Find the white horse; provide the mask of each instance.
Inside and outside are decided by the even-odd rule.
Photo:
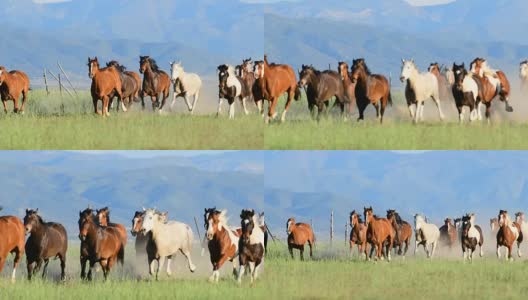
[[[190,112],[193,113],[199,98],[202,81],[198,75],[194,73],[186,73],[180,62],[176,63],[174,62],[170,62],[171,68],[171,80],[173,84],[174,93],[172,102],[170,106],[171,110],[176,101],[176,98],[180,96],[184,98]],[[191,106],[189,98],[191,96],[193,97],[193,102]]]
[[[427,223],[423,216],[417,213],[414,217],[415,233],[415,246],[414,253],[416,256],[417,249],[420,244],[422,244],[426,253],[428,258],[433,258],[434,254],[438,241],[440,234],[439,228],[435,224]],[[429,252],[428,246],[431,245],[431,252]]]
[[[439,88],[438,81],[435,75],[428,72],[420,73],[412,59],[409,61],[402,60],[402,69],[400,79],[402,83],[408,81],[412,90],[413,90],[416,98],[416,105],[410,104],[409,109],[410,114],[416,124],[421,119],[423,122],[423,113],[424,101],[429,98],[432,98],[438,109],[440,119],[444,121],[444,115],[441,109],[439,94]]]
[[[521,92],[528,92],[528,60],[526,60],[520,63],[519,74],[521,82]]]
[[[191,272],[195,272],[196,266],[192,263],[191,254],[193,238],[193,233],[190,226],[181,222],[173,221],[168,221],[167,223],[163,223],[162,217],[153,209],[146,209],[141,229],[145,234],[152,231],[152,239],[156,245],[158,257],[156,259],[158,263],[156,271],[156,278],[157,280],[160,268],[163,264],[166,256],[168,257],[167,266],[167,273],[170,277],[171,273],[170,266],[171,259],[179,250],[187,259],[189,268]],[[149,272],[151,276],[154,272],[154,260],[149,261]]]

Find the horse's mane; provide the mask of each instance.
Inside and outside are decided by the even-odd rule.
[[[394,212],[397,224],[402,225],[404,222],[401,218],[399,214],[396,212]]]
[[[149,57],[148,59],[152,70],[155,72],[159,72],[161,71],[158,66],[155,60],[154,59]]]
[[[122,65],[117,61],[115,60],[113,60],[106,63],[107,67],[114,66],[117,70],[121,72],[125,72],[126,71],[126,67]]]
[[[521,62],[520,65],[527,64],[528,64],[528,60],[525,60]]]
[[[317,75],[319,75],[321,72],[311,65],[302,65],[302,69],[303,71],[305,70],[309,70],[313,72]]]
[[[357,67],[362,66],[362,67],[365,71],[367,75],[371,75],[372,74],[364,59],[362,58],[361,58],[353,61],[352,69],[355,69]]]
[[[39,209],[35,210],[32,209],[28,211],[28,214],[34,214],[37,218],[40,223],[43,224],[45,223],[41,216],[38,214],[38,210]]]

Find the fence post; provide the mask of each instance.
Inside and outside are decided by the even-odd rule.
[[[49,92],[47,80],[46,69],[44,68],[43,74],[45,86],[48,97],[50,93],[51,92]]]
[[[345,246],[347,245],[348,231],[348,222],[345,222]]]
[[[330,228],[330,242],[331,246],[333,244],[334,228],[334,213],[332,209],[331,213]]]
[[[58,73],[59,89],[61,97],[62,95],[62,86],[61,79],[61,75],[62,74]]]

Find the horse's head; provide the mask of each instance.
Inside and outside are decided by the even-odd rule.
[[[413,59],[409,60],[406,61],[406,60],[402,58],[402,64],[400,77],[400,81],[403,83],[407,81],[413,74],[417,72],[417,69]]]
[[[528,79],[528,60],[526,60],[522,62],[521,61],[519,69],[520,77],[523,79]]]
[[[79,219],[78,223],[79,227],[79,238],[82,242],[83,241],[85,240],[91,225],[94,224],[94,219],[95,217],[91,208],[88,208],[81,212],[80,210],[79,215]]]
[[[387,219],[392,221],[394,219],[395,221],[396,217],[396,211],[394,209],[390,209],[388,210],[387,211],[387,216],[386,214]]]
[[[295,218],[291,217],[287,220],[286,229],[286,231],[288,235],[291,234],[292,230],[292,226],[296,225],[295,224]]]
[[[132,220],[132,226],[131,233],[134,237],[135,236],[140,232],[141,232],[141,226],[143,221],[144,215],[144,211],[136,211]]]
[[[485,59],[478,57],[477,56],[470,64],[470,71],[473,73],[481,75],[480,72],[484,65],[486,61]]]
[[[524,222],[525,218],[525,216],[523,212],[517,212],[515,215],[516,218],[516,222],[520,224],[522,224]]]
[[[463,63],[460,65],[455,64],[457,63],[453,63],[452,72],[453,70],[454,78],[454,85],[458,88],[456,89],[462,90],[463,82],[465,78],[468,73],[466,69],[465,68],[465,64]]]
[[[256,79],[258,79],[264,77],[264,61],[255,61],[253,67],[253,72]]]
[[[316,72],[314,68],[311,66],[302,64],[302,68],[299,72],[299,79],[298,86],[302,87],[306,87],[311,81],[314,76],[316,76]]]
[[[154,209],[147,209],[146,211],[145,209],[143,221],[141,225],[141,230],[143,233],[147,233],[152,230],[156,225],[156,224],[160,223],[160,216],[156,212]]]
[[[365,225],[368,226],[370,222],[374,217],[372,206],[368,207],[364,207],[364,213]]]
[[[490,218],[490,227],[493,232],[497,226],[498,228],[498,219],[496,218]]]
[[[0,66],[0,85],[2,85],[5,80],[5,79],[7,75],[7,70],[4,66]]]
[[[100,226],[108,226],[108,224],[110,221],[110,212],[108,207],[104,207],[104,208],[96,210],[96,218]]]
[[[500,210],[499,213],[497,220],[498,218],[498,223],[499,227],[501,227],[505,225],[509,225],[509,221],[508,212],[505,210]]]
[[[212,240],[217,232],[222,230],[226,222],[226,218],[227,210],[219,211],[215,208],[205,209],[204,218],[205,224],[206,236],[208,240]]]
[[[147,69],[151,68],[150,67],[150,57],[148,56],[140,56],[140,60],[139,62],[140,66],[139,71],[142,75]]]
[[[82,211],[79,211],[79,218],[78,222],[79,230],[81,230],[82,223],[89,219],[93,220],[94,217],[93,210],[89,207]]]
[[[362,73],[365,74],[371,73],[368,71],[368,67],[367,67],[364,59],[362,58],[358,58],[360,59],[353,59],[353,62],[351,68],[351,80],[354,84],[359,78],[359,77]]]
[[[177,62],[170,62],[171,70],[171,81],[174,83],[179,79],[183,72],[183,68],[181,64],[181,62],[175,63]]]
[[[343,80],[349,77],[348,70],[348,64],[345,62],[338,62],[338,72]]]
[[[428,68],[428,72],[432,73],[433,74],[439,75],[440,73],[440,67],[438,63],[436,62],[433,63],[432,62]]]
[[[425,220],[423,216],[419,214],[415,214],[414,216],[415,230],[420,230],[425,222]]]
[[[241,72],[242,72],[240,76],[245,75],[242,73],[252,73],[254,68],[253,63],[251,58],[247,58],[249,59],[244,59],[242,64],[241,67]]]
[[[227,83],[227,79],[229,76],[229,66],[225,64],[224,64],[217,67],[219,83],[219,87],[220,89],[224,89],[226,87]]]
[[[254,219],[255,213],[253,209],[243,209],[241,212],[240,216],[241,220],[241,225],[242,233],[241,238],[244,243],[249,243],[250,237],[252,234],[255,227],[255,224]]]
[[[445,225],[449,227],[451,224],[452,226],[452,219],[450,218],[445,218],[444,223]]]
[[[88,58],[88,66],[89,72],[88,74],[89,78],[93,78],[99,69],[99,65],[98,58],[96,57],[92,59],[89,56]]]
[[[461,220],[462,231],[462,235],[466,237],[468,236],[469,229],[471,228],[472,224],[471,220],[471,216],[468,214],[464,215]]]
[[[32,209],[26,209],[26,214],[23,221],[24,221],[24,225],[26,233],[27,234],[31,233],[39,224],[43,223],[41,218],[38,214],[38,208],[34,210]]]

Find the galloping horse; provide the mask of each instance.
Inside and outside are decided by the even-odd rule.
[[[496,234],[499,228],[499,226],[498,219],[496,218],[490,218],[490,227],[492,234]]]
[[[361,255],[362,251],[365,255],[365,259],[368,257],[367,250],[368,246],[366,236],[367,231],[367,227],[361,219],[360,215],[354,210],[350,214],[350,223],[351,227],[350,238],[350,251],[352,252],[354,244],[358,246],[358,255]]]
[[[142,224],[145,214],[145,210],[141,211],[136,211],[132,220],[132,225],[131,234],[136,237],[135,243],[136,257],[136,265],[141,265],[146,257],[148,261],[154,260],[157,254],[157,248],[152,238],[152,232],[145,233],[141,229]],[[163,223],[167,223],[168,214],[167,212],[161,213],[162,212],[157,212],[160,219]]]
[[[117,262],[124,263],[124,247],[118,230],[113,227],[103,227],[96,224],[92,209],[88,208],[84,212],[79,212],[79,237],[81,241],[81,278],[84,278],[86,261],[89,260],[90,264],[90,269],[87,276],[87,280],[92,280],[92,272],[94,272],[96,263],[99,263],[103,271],[105,281],[106,280],[113,265]]]
[[[464,114],[463,107],[468,106],[470,111],[469,118],[470,122],[478,118],[477,105],[482,97],[482,83],[480,80],[476,79],[474,75],[469,74],[465,68],[465,64],[459,65],[453,63],[452,70],[454,74],[455,81],[452,87],[452,91],[456,106],[459,113],[459,121],[461,124],[464,120]]]
[[[460,237],[461,235],[461,243],[463,254],[463,258],[465,262],[467,254],[471,263],[473,258],[473,253],[475,250],[477,245],[479,245],[480,251],[480,256],[483,257],[483,250],[482,246],[484,241],[482,231],[479,225],[475,225],[475,214],[467,214],[460,219],[462,223]]]
[[[414,252],[415,256],[419,245],[423,245],[423,246],[428,258],[433,258],[440,234],[438,227],[434,224],[427,222],[421,214],[417,214],[414,216],[415,228],[415,247]],[[431,251],[429,251],[428,246],[431,245]]]
[[[528,60],[526,60],[520,63],[519,71],[519,74],[521,82],[521,92],[525,93],[528,92]]]
[[[270,104],[269,105],[268,114],[265,120],[266,123],[275,118],[277,114],[275,110],[279,97],[286,93],[288,94],[286,105],[281,117],[281,123],[285,120],[287,112],[293,98],[297,100],[300,98],[300,91],[296,81],[295,72],[290,66],[282,64],[268,64],[267,55],[264,55],[264,64],[255,64],[254,69],[254,73],[261,90],[264,98],[269,100]]]
[[[237,281],[240,285],[246,267],[249,266],[251,277],[251,281],[252,285],[256,281],[260,269],[264,261],[265,250],[264,243],[264,233],[260,227],[255,213],[253,209],[249,210],[242,210],[240,215],[242,234],[239,241],[239,269]]]
[[[172,62],[170,63],[171,69],[171,81],[172,81],[174,90],[172,103],[170,104],[171,110],[176,101],[176,97],[183,97],[187,105],[189,111],[193,114],[195,108],[198,101],[202,84],[202,80],[197,74],[193,73],[186,73],[180,62],[178,63]],[[192,106],[189,101],[189,96],[193,96],[193,101]]]
[[[513,248],[513,244],[519,239],[520,231],[518,227],[514,225],[510,219],[506,210],[500,210],[498,217],[499,223],[499,230],[496,237],[497,243],[497,256],[500,260],[501,255],[500,251],[500,247],[502,246],[506,247],[508,251],[506,259],[509,260],[513,260],[512,252]],[[521,257],[520,248],[520,242],[518,242],[518,256]]]
[[[159,69],[154,59],[153,59],[148,56],[140,56],[140,65],[139,72],[144,75],[142,87],[141,99],[143,108],[145,107],[144,96],[151,96],[152,107],[153,111],[158,106],[161,112],[166,100],[169,96],[171,83],[169,75],[165,72]],[[160,106],[159,100],[161,94],[162,101]]]
[[[263,101],[262,94],[259,90],[253,70],[254,70],[254,65],[251,58],[243,60],[241,65],[239,65],[239,71],[236,75],[242,79],[243,84],[245,84],[248,90],[248,95],[247,100],[253,100],[259,110],[259,113],[262,113],[262,103]]]
[[[395,239],[393,244],[394,248],[398,247],[398,255],[403,255],[404,258],[408,250],[412,235],[412,230],[411,225],[407,222],[402,220],[398,213],[394,210],[387,210],[387,219],[391,222],[392,226],[395,231]],[[402,249],[405,242],[405,250]]]
[[[237,254],[238,256],[239,238],[241,233],[231,229],[227,223],[227,210],[219,211],[215,208],[211,208],[209,209],[205,209],[204,216],[207,243],[210,255],[210,260],[213,267],[212,275],[208,278],[210,282],[218,282],[220,274],[219,270],[227,260],[233,262],[233,275],[237,277],[238,261]]]
[[[418,123],[421,118],[423,118],[424,101],[431,97],[438,108],[439,116],[442,121],[445,119],[441,107],[439,88],[439,84],[436,76],[428,72],[420,73],[415,64],[413,59],[406,61],[402,58],[402,68],[400,77],[401,83],[407,82],[408,88],[412,90],[415,98],[416,102],[415,109],[412,103],[408,101],[409,112],[415,123]]]
[[[126,247],[127,239],[127,233],[126,229],[124,225],[110,222],[110,212],[108,207],[104,207],[104,208],[96,210],[96,218],[100,226],[105,227],[110,226],[108,227],[113,227],[119,232],[121,239],[122,244]]]
[[[1,273],[6,262],[8,254],[13,253],[15,254],[13,269],[10,281],[15,282],[16,278],[16,269],[22,256],[24,255],[25,249],[25,231],[24,226],[21,220],[14,216],[0,216],[0,273]]]
[[[331,98],[335,96],[336,100],[334,106],[338,103],[343,114],[345,104],[350,102],[346,96],[342,80],[337,72],[330,70],[321,72],[317,70],[312,66],[302,65],[302,69],[299,73],[299,81],[298,86],[303,87],[307,89],[308,104],[310,112],[313,114],[314,106],[317,106],[318,110],[317,120],[319,120],[321,113]]]
[[[440,100],[446,101],[453,100],[453,96],[451,90],[452,83],[450,83],[448,77],[447,79],[447,74],[442,72],[442,69],[447,70],[446,68],[442,68],[436,61],[435,63],[431,63],[428,69],[428,72],[432,73],[437,78],[438,82],[439,90],[439,94]],[[452,78],[452,79],[454,83],[454,78]]]
[[[263,60],[259,60],[254,62],[251,70],[245,71],[244,70],[244,64],[242,65],[243,69],[242,69],[245,74],[249,74],[249,77],[251,77],[255,79],[252,90],[253,96],[253,98],[257,106],[259,113],[263,118],[264,116],[264,101],[265,99],[262,88],[260,84],[260,80],[257,79],[256,76],[255,70],[258,68],[263,69],[264,67],[264,62]]]
[[[111,66],[99,70],[99,64],[98,59],[96,56],[94,59],[88,58],[89,77],[92,79],[91,88],[91,94],[95,113],[105,116],[109,116],[110,115],[108,111],[109,107],[110,99],[117,95],[118,101],[122,101],[122,83],[119,71],[115,67]],[[102,99],[102,114],[98,109],[98,100]]]
[[[119,73],[122,84],[122,108],[125,113],[130,106],[131,106],[134,101],[138,101],[139,94],[141,87],[141,79],[138,73],[126,70],[126,67],[122,65],[118,62],[114,60],[106,63],[107,67],[112,66],[116,68]]]
[[[310,225],[305,223],[296,223],[294,218],[292,217],[287,220],[286,231],[288,236],[287,240],[288,244],[288,249],[292,259],[294,258],[293,253],[293,249],[298,249],[300,253],[300,258],[302,262],[304,259],[304,244],[308,243],[310,250],[310,258],[314,257],[313,256],[312,248],[315,246],[315,237],[312,229]]]
[[[370,260],[372,254],[372,250],[376,250],[376,260],[382,259],[382,252],[384,252],[389,262],[391,261],[391,252],[395,238],[395,233],[393,229],[392,225],[390,221],[384,218],[377,218],[373,213],[372,207],[368,208],[364,207],[364,212],[365,224],[367,227],[367,242],[371,244],[371,254],[368,259]],[[385,250],[382,246],[386,246]]]
[[[189,225],[175,221],[171,221],[164,223],[162,218],[157,213],[154,209],[146,209],[141,228],[145,233],[152,232],[152,237],[157,249],[157,256],[155,259],[158,263],[156,271],[156,280],[158,279],[159,271],[164,262],[165,258],[168,257],[167,266],[167,274],[171,276],[170,265],[172,256],[179,251],[185,256],[188,262],[188,266],[191,272],[195,271],[196,267],[192,262],[191,254],[193,238],[193,233]],[[149,260],[150,274],[153,275],[154,271],[154,262]]]
[[[353,83],[351,79],[351,75],[348,70],[348,64],[345,62],[338,62],[338,72],[342,78],[344,90],[345,90],[345,95],[348,99],[350,102],[348,105],[348,113],[351,114],[353,110],[354,105],[356,101],[355,90],[356,83]]]
[[[457,232],[456,228],[452,222],[452,219],[448,218],[447,217],[444,221],[444,225],[440,227],[440,241],[441,245],[443,245],[447,246],[451,249],[456,243],[458,238],[457,236]]]
[[[43,279],[46,275],[47,268],[50,258],[59,258],[61,269],[61,280],[65,280],[65,271],[67,248],[68,239],[66,231],[62,224],[51,222],[44,222],[37,210],[26,209],[26,213],[24,220],[25,231],[30,235],[25,245],[27,264],[28,280],[31,280],[32,276],[39,270],[44,260],[44,266],[42,274]]]
[[[521,244],[524,238],[524,235],[528,233],[528,222],[525,221],[525,216],[523,212],[517,212],[515,215],[516,218],[514,223],[513,223],[519,230],[519,236],[517,240],[518,244],[518,252],[519,256],[521,255],[520,246],[520,242]]]
[[[358,107],[359,115],[358,121],[364,119],[364,111],[369,104],[372,104],[376,109],[376,115],[382,124],[383,120],[383,117],[385,109],[388,103],[392,106],[392,99],[390,91],[390,85],[385,76],[371,73],[363,58],[359,59],[354,59],[351,69],[351,79],[352,83],[356,84],[355,89],[355,95],[357,107]]]
[[[235,111],[235,102],[236,98],[240,98],[241,101],[246,114],[248,114],[246,107],[246,98],[249,97],[249,90],[241,78],[236,75],[233,67],[229,65],[224,64],[217,67],[218,72],[219,84],[219,98],[217,116],[221,115],[221,110],[223,99],[227,99],[229,106],[229,119],[234,119]]]
[[[472,73],[476,74],[483,82],[484,86],[488,85],[488,89],[492,89],[484,93],[485,98],[491,97],[490,102],[494,97],[498,95],[501,101],[505,102],[505,110],[508,112],[513,112],[513,108],[509,105],[510,85],[509,81],[506,76],[504,72],[500,70],[492,70],[489,66],[486,60],[482,58],[475,58],[471,63],[470,68]],[[489,101],[481,100],[485,103]]]
[[[23,113],[28,94],[30,83],[28,76],[22,71],[14,70],[8,72],[4,66],[0,66],[0,94],[3,104],[4,108],[4,112],[7,113],[7,101],[11,99],[14,103],[14,113]],[[18,106],[18,103],[21,93],[23,97],[22,100],[22,104],[20,110]]]

